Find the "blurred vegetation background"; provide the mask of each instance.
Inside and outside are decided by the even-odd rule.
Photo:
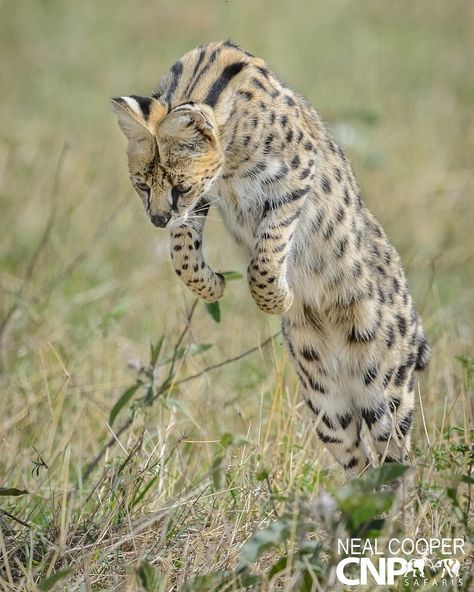
[[[417,305],[434,349],[434,359],[421,384],[428,430],[433,434],[452,422],[465,426],[472,417],[467,398],[461,397],[463,369],[456,356],[472,356],[474,280],[473,119],[474,79],[472,75],[474,4],[471,0],[335,0],[320,2],[305,0],[185,0],[118,2],[111,1],[1,0],[0,5],[0,286],[1,360],[0,482],[44,493],[46,481],[35,482],[30,469],[39,452],[49,466],[48,486],[63,475],[64,450],[68,450],[71,475],[76,478],[110,433],[105,426],[112,405],[133,378],[128,360],[147,361],[149,345],[165,333],[170,341],[180,330],[193,299],[171,270],[168,253],[168,234],[151,226],[128,180],[124,139],[109,108],[109,96],[149,93],[165,70],[189,49],[208,41],[229,38],[266,60],[278,75],[306,97],[330,125],[351,160],[368,205],[380,219],[403,258]],[[297,385],[282,348],[275,342],[271,357],[259,355],[228,366],[176,394],[190,413],[176,424],[209,441],[227,431],[245,432],[270,410],[275,382],[294,394]],[[257,312],[243,280],[228,284],[220,324],[215,323],[200,304],[189,340],[213,345],[213,349],[181,362],[191,372],[247,349],[278,329],[278,321]],[[215,269],[244,271],[246,266],[213,213],[206,235],[207,256]],[[150,410],[140,420],[158,442],[161,436],[160,416]]]

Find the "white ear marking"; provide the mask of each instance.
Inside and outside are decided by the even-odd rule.
[[[131,97],[125,96],[120,98],[124,101],[125,101],[131,110],[141,117],[143,117],[143,115],[140,107],[137,101]]]

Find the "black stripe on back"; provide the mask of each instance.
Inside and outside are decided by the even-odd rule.
[[[192,93],[200,79],[203,75],[211,66],[215,61],[217,56],[221,49],[221,47],[216,47],[210,55],[208,60],[194,80],[190,87],[186,89],[186,93],[188,96]]]
[[[169,102],[177,88],[181,75],[183,71],[183,65],[181,61],[178,61],[172,66],[171,71],[172,79],[166,91],[164,98],[165,101]]]
[[[130,95],[130,98],[134,99],[138,103],[143,115],[144,119],[147,119],[149,116],[152,99],[148,97],[137,96],[135,95]]]
[[[235,76],[247,65],[247,62],[239,61],[225,67],[220,76],[214,83],[208,93],[208,94],[204,100],[205,103],[214,108],[221,94],[232,79]]]
[[[185,93],[187,94],[189,91],[189,87],[192,81],[203,61],[207,48],[208,47],[202,47],[200,50],[197,61],[195,65],[191,76],[187,87]]]
[[[231,48],[237,50],[246,55],[249,57],[254,57],[253,54],[252,54],[229,39],[223,43],[224,47],[226,47]]]

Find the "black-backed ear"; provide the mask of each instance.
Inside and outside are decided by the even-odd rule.
[[[155,142],[154,137],[154,132],[157,126],[167,111],[166,107],[156,99],[148,97],[141,97],[133,95],[129,96],[118,97],[111,99],[111,103],[112,109],[117,116],[119,125],[125,135],[128,139],[131,148],[138,151],[142,150],[149,149],[151,144]]]
[[[183,150],[196,153],[203,152],[211,145],[215,146],[217,142],[216,124],[212,113],[203,106],[191,106],[189,107],[181,106],[176,108],[162,120],[157,129],[157,136],[158,142],[165,137],[173,141],[180,146]]]

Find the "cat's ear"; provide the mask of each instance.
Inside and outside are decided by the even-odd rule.
[[[128,139],[131,147],[139,149],[140,147],[144,148],[154,141],[154,132],[157,126],[166,113],[168,109],[155,98],[143,97],[133,95],[113,98],[112,97],[111,102],[112,109],[117,116],[119,125],[125,135]]]
[[[169,139],[175,142],[180,149],[192,153],[201,153],[207,151],[210,146],[216,147],[218,142],[216,130],[217,126],[211,109],[204,105],[183,105],[176,108],[162,120],[157,129],[157,135],[158,143],[165,138]]]

